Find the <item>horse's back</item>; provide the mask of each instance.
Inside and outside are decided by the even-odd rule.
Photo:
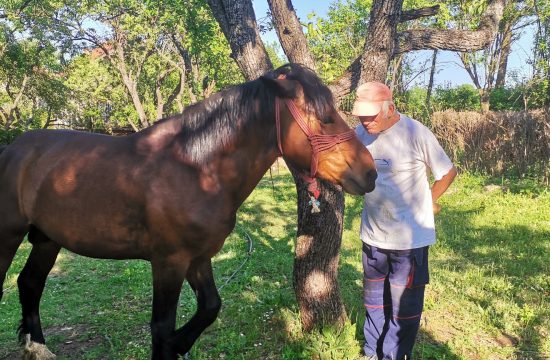
[[[36,130],[24,133],[0,153],[0,179],[1,199],[8,202],[18,202],[17,207],[21,209],[25,208],[24,204],[19,202],[33,203],[37,193],[47,179],[62,167],[69,168],[93,166],[93,159],[112,158],[111,154],[121,151],[116,144],[121,142],[109,136],[99,135],[75,131],[61,130]]]
[[[37,171],[28,172],[27,170],[39,168],[46,163],[54,163],[73,154],[81,153],[91,146],[101,146],[102,143],[107,144],[111,142],[110,137],[69,130],[33,130],[25,133],[21,135],[11,144],[0,150],[0,181],[4,182],[12,180],[23,172],[28,176]]]

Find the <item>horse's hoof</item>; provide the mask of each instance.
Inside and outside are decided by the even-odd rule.
[[[47,348],[45,344],[36,343],[30,340],[30,334],[25,334],[25,345],[22,358],[24,360],[52,360],[56,359],[56,355],[55,355]]]

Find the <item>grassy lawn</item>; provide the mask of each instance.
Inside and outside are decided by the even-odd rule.
[[[417,359],[541,359],[550,357],[550,267],[548,258],[550,245],[550,192],[527,181],[495,181],[479,176],[461,175],[441,202],[444,207],[437,219],[438,243],[430,250],[431,283],[427,289],[425,311],[415,354]],[[202,335],[192,350],[190,359],[353,359],[359,356],[363,326],[361,248],[358,232],[362,198],[347,196],[345,224],[339,276],[342,295],[351,321],[342,331],[328,329],[310,334],[302,334],[292,286],[292,271],[295,231],[295,191],[291,175],[275,172],[272,180],[267,175],[239,211],[237,227],[213,262],[223,304],[219,319]],[[61,359],[148,359],[150,346],[149,323],[152,290],[149,264],[142,261],[114,261],[89,259],[63,251],[50,275],[42,301],[41,314],[49,348]],[[4,284],[5,295],[0,304],[0,359],[16,359],[19,350],[15,333],[20,319],[16,278],[30,250],[30,244],[23,242]],[[196,301],[186,284],[181,295],[177,324],[182,325],[193,313]],[[253,240],[253,250],[248,261],[230,282],[225,282],[247,257],[248,236]]]

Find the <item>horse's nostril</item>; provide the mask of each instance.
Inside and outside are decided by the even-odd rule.
[[[371,170],[367,172],[367,179],[374,182],[377,178],[377,171],[375,170]]]

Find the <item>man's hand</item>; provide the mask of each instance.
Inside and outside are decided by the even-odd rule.
[[[434,202],[432,203],[433,207],[433,211],[434,215],[436,215],[441,211],[442,207],[438,203]]]
[[[448,173],[441,178],[441,179],[434,182],[431,188],[432,201],[433,207],[433,212],[436,216],[441,210],[441,206],[436,202],[439,198],[447,189],[453,181],[457,173],[457,169],[453,166]]]

